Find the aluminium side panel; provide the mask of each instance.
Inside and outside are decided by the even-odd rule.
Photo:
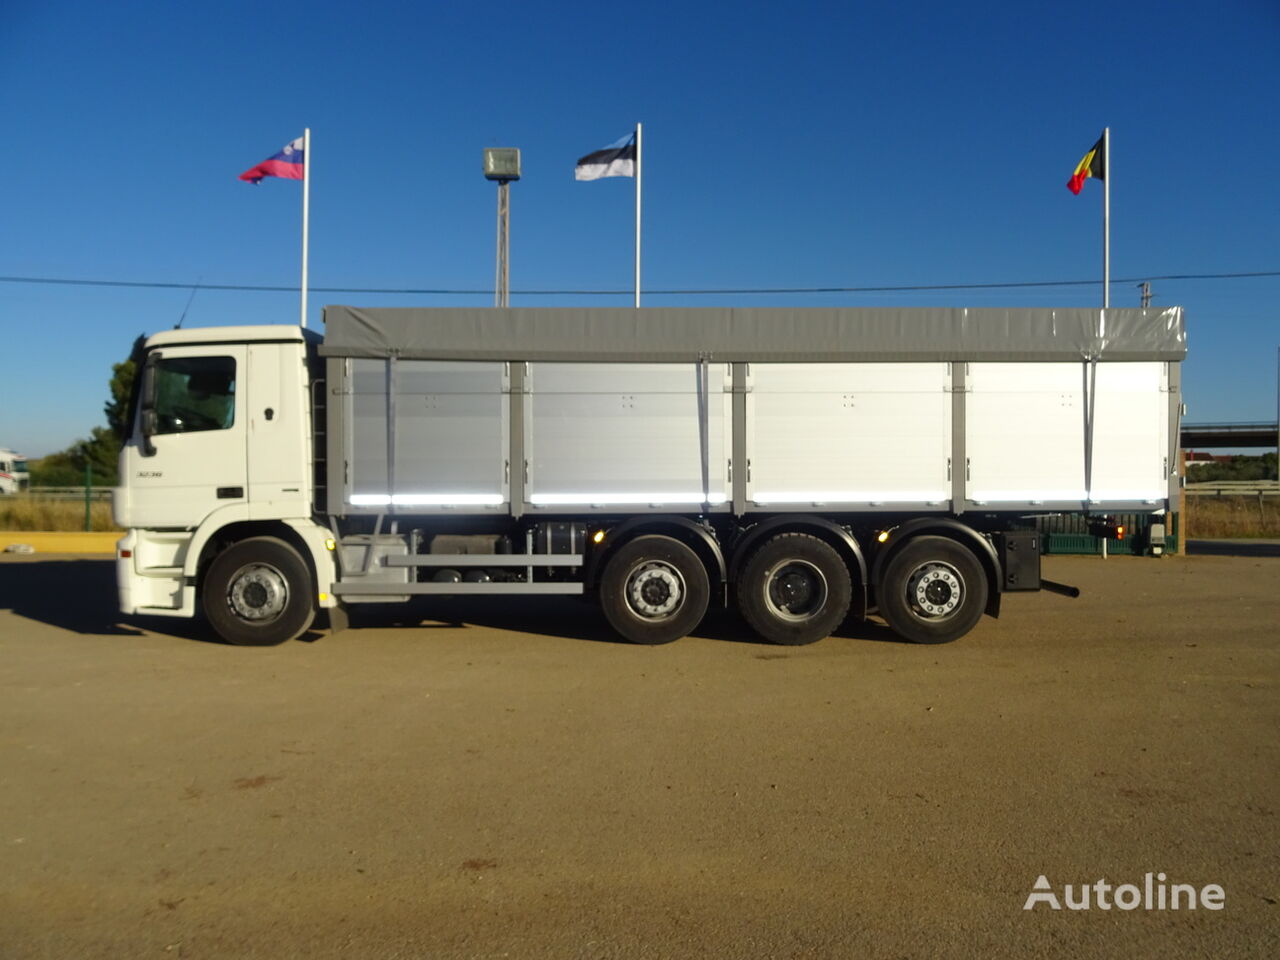
[[[390,501],[391,479],[389,459],[388,399],[389,363],[386,359],[347,359],[345,390],[342,399],[344,408],[345,436],[344,472],[347,479],[342,512],[348,513],[361,508],[380,507],[383,511]]]
[[[397,506],[451,510],[505,510],[507,499],[506,468],[510,418],[508,365],[500,362],[401,361],[396,375],[395,483],[392,503]]]
[[[1166,364],[1159,362],[1099,363],[1097,370],[1094,424],[1092,480],[1090,498],[1094,503],[1107,504],[1141,501],[1145,504],[1164,504],[1167,494],[1169,384]]]
[[[1078,509],[1085,496],[1083,363],[969,363],[967,373],[966,417],[967,497],[970,504],[991,509],[1023,509],[1065,503]]]
[[[1169,383],[1165,362],[1104,362],[1093,365],[1084,360],[1073,363],[969,363],[965,430],[968,504],[982,508],[1013,510],[1042,509],[1140,510],[1163,507],[1167,490]]]
[[[902,363],[752,363],[746,410],[748,473],[746,497],[750,510],[809,509],[816,505],[847,510],[906,508],[943,509],[951,503],[949,460],[951,456],[953,411],[949,365],[943,361]]]
[[[731,398],[732,377],[728,364],[676,363],[534,363],[529,364],[525,412],[526,510],[545,512],[625,508],[628,512],[681,509],[728,510],[731,493],[729,481]]]
[[[391,359],[348,359],[350,388],[344,397],[348,430],[346,466],[348,479],[343,512],[393,513],[505,513],[507,501],[507,458],[510,416],[506,363]]]

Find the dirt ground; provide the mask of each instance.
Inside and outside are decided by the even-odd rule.
[[[656,649],[611,642],[600,615],[580,601],[441,601],[401,620],[365,614],[352,630],[265,649],[225,647],[182,620],[121,621],[115,612],[111,561],[38,555],[0,560],[0,958],[303,957],[558,958],[1037,956],[1280,956],[1280,557],[1046,558],[1046,576],[1082,587],[1078,601],[1047,594],[1007,596],[1003,616],[948,647],[909,646],[872,623],[800,649],[757,645],[731,616],[713,617],[696,636]],[[1023,910],[1040,874],[1062,897],[1064,884],[1141,883],[1146,873],[1226,891],[1222,911]]]

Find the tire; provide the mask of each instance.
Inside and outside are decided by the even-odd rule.
[[[311,624],[315,615],[312,579],[304,560],[293,547],[281,540],[270,537],[259,537],[237,542],[215,558],[204,577],[202,592],[202,604],[206,617],[219,636],[234,645],[253,646],[275,645],[299,637]]]
[[[766,641],[782,645],[805,645],[829,636],[846,618],[852,599],[852,585],[849,570],[837,551],[825,541],[809,534],[783,533],[770,539],[750,556],[739,578],[736,591],[739,610],[749,625]]]
[[[941,536],[922,536],[907,542],[889,561],[879,588],[879,607],[890,627],[903,638],[918,643],[931,644],[951,642],[966,634],[977,624],[985,609],[989,587],[985,571],[973,553],[955,541]]]
[[[710,598],[710,586],[706,569],[694,551],[682,542],[666,536],[650,535],[639,537],[622,545],[607,561],[600,583],[600,604],[609,623],[625,639],[638,644],[663,644],[679,639],[696,628],[705,614]]]

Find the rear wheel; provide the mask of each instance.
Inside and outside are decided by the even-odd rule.
[[[274,645],[300,636],[311,624],[315,614],[311,577],[305,562],[293,547],[281,540],[270,537],[258,537],[235,543],[215,558],[204,578],[202,593],[203,608],[210,623],[218,634],[232,644],[258,646]]]
[[[772,538],[750,556],[738,581],[737,597],[739,609],[750,626],[764,639],[781,645],[804,645],[828,636],[845,620],[852,598],[852,584],[847,566],[833,547],[810,534],[785,533]]]
[[[600,582],[600,602],[606,617],[615,630],[630,642],[644,644],[662,644],[681,638],[696,628],[704,616],[710,598],[710,584],[705,567],[691,548],[679,541],[665,536],[651,535],[639,537],[623,545],[609,558]]]
[[[879,590],[879,607],[890,627],[902,637],[917,643],[945,643],[959,638],[971,630],[982,616],[988,596],[987,577],[979,561],[968,549],[955,541],[940,536],[922,536],[908,542],[889,560]]]

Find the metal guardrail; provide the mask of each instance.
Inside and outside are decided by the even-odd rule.
[[[33,487],[24,492],[14,496],[37,500],[72,501],[84,502],[87,490],[82,486],[70,487]],[[113,488],[108,486],[98,487],[94,486],[90,491],[90,499],[94,502],[110,502]]]
[[[1280,480],[1220,480],[1218,481],[1202,481],[1188,482],[1185,486],[1185,493],[1189,496],[1247,496],[1251,497],[1268,496],[1280,496]]]

